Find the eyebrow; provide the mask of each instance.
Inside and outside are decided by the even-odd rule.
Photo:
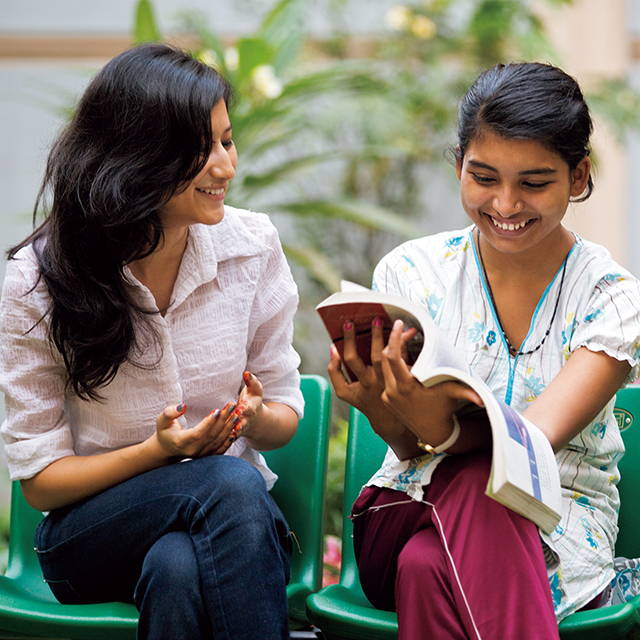
[[[527,170],[520,172],[519,175],[551,175],[557,173],[558,170],[547,167],[539,168]],[[498,170],[490,165],[479,161],[473,160],[469,160],[468,164],[474,167],[489,170],[498,173]]]

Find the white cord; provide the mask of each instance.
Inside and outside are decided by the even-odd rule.
[[[437,527],[446,553],[452,566],[455,578],[461,593],[468,613],[478,640],[482,640],[465,593],[460,580],[456,567],[445,536],[441,521],[434,505],[424,500],[419,501],[431,507],[437,523]],[[358,517],[369,511],[377,511],[384,508],[405,504],[409,504],[414,501],[409,499],[372,507],[370,507],[359,513],[352,515],[352,519]]]
[[[478,640],[482,640],[481,636],[478,629],[460,580],[452,555],[451,555],[441,522],[434,505],[423,500],[422,502],[432,507],[433,513],[436,519],[443,545],[451,564],[457,582],[462,595],[475,632]]]

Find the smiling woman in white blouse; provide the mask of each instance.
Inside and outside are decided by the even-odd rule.
[[[291,544],[287,523],[268,493],[276,479],[258,451],[284,446],[295,432],[303,407],[297,368],[300,359],[291,346],[297,291],[274,228],[266,216],[225,206],[224,199],[237,162],[228,109],[233,90],[216,71],[180,51],[156,43],[133,48],[110,61],[90,83],[73,118],[52,149],[35,212],[50,194],[49,215],[31,236],[11,251],[0,307],[0,385],[6,396],[7,418],[2,428],[11,479],[20,480],[27,502],[48,514],[37,530],[35,543],[45,579],[62,603],[134,602],[140,611],[138,638],[288,639],[286,591]]]

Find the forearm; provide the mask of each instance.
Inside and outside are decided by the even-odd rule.
[[[295,435],[298,425],[298,418],[296,412],[289,406],[281,403],[267,402],[263,406],[259,416],[248,426],[242,431],[242,435],[250,446],[257,451],[266,451],[280,448],[286,445]]]
[[[460,425],[460,434],[456,442],[445,451],[449,454],[462,454],[484,449],[490,449],[492,445],[492,435],[486,412],[482,411],[476,411],[467,415],[457,417]],[[402,460],[423,455],[425,451],[417,446],[418,434],[406,427],[397,427],[392,435],[380,433],[372,423],[373,428],[391,447],[398,458]],[[443,427],[442,432],[435,437],[429,438],[420,438],[424,443],[436,447],[444,443],[452,433],[452,427]]]
[[[95,495],[142,473],[169,463],[171,460],[154,441],[155,436],[141,443],[106,453],[93,456],[70,456],[57,460],[33,477],[21,482],[25,498],[32,507],[41,511],[48,511],[73,504],[81,500]]]

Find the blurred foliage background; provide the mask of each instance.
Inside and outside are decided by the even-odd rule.
[[[423,234],[433,216],[455,219],[453,209],[459,210],[454,170],[447,149],[455,140],[454,131],[459,100],[479,71],[498,62],[537,60],[563,64],[530,0],[415,0],[390,7],[378,37],[364,39],[353,36],[339,13],[347,0],[331,1],[334,29],[329,37],[311,38],[305,31],[305,14],[312,0],[277,0],[254,33],[230,42],[185,2],[178,28],[197,57],[222,71],[233,82],[238,94],[231,116],[240,162],[226,200],[232,205],[269,213],[277,226],[302,295],[296,330],[296,347],[303,357],[303,372],[325,374],[329,343],[314,311],[315,304],[338,287],[341,277],[368,286],[375,263],[389,250],[405,239]],[[620,137],[640,123],[640,98],[622,79],[591,82],[588,99],[593,110]],[[328,475],[327,533],[339,536],[347,410],[337,402]],[[135,42],[162,40],[151,0],[138,0],[133,30]],[[548,5],[572,4],[572,0],[539,0]]]

